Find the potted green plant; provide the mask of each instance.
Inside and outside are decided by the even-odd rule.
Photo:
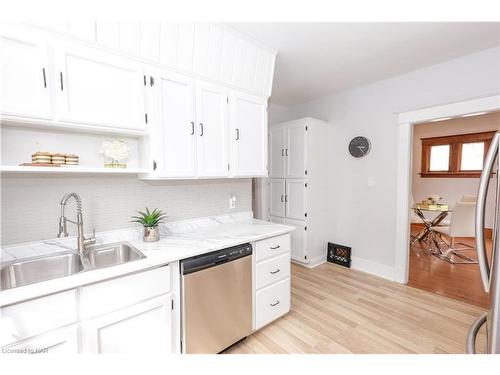
[[[163,222],[166,216],[161,210],[155,209],[151,212],[146,206],[146,212],[138,211],[139,216],[132,216],[133,219],[132,222],[136,222],[141,224],[144,228],[144,233],[143,238],[144,242],[154,242],[159,240],[160,238],[158,225]]]

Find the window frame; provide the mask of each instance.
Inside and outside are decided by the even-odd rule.
[[[482,170],[470,171],[464,171],[460,170],[461,165],[462,145],[468,143],[473,143],[484,142],[484,147],[483,162],[491,143],[493,137],[496,131],[483,132],[445,136],[426,138],[421,138],[422,154],[421,167],[420,176],[424,178],[434,177],[457,178],[479,178],[481,174]],[[430,171],[430,158],[432,146],[438,146],[441,145],[450,145],[449,163],[449,167],[448,171]]]

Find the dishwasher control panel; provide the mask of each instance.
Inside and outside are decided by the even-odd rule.
[[[181,261],[181,271],[183,275],[195,272],[211,267],[247,256],[251,255],[253,250],[250,242],[245,244],[239,245],[233,247],[227,248],[189,258]]]

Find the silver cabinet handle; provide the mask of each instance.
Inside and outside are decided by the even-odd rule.
[[[283,148],[282,148],[281,153],[282,156],[285,156],[284,151],[285,153],[285,149]]]
[[[44,87],[45,88],[47,88],[46,73],[45,68],[42,68],[43,81]]]
[[[275,245],[277,246],[271,246],[270,249],[274,250],[280,248],[280,245]]]
[[[286,148],[285,151],[285,156],[288,156],[288,148]]]
[[[284,197],[282,193],[281,198],[281,202],[284,202]]]
[[[475,346],[476,340],[477,335],[480,329],[487,319],[487,313],[483,313],[482,315],[477,318],[471,326],[468,333],[466,343],[466,348],[467,354],[476,354]]]
[[[195,133],[195,123],[192,121],[190,122],[191,126],[191,134],[189,135],[194,135]]]
[[[285,196],[285,202],[288,202],[287,198],[287,194],[285,194],[284,198]]]
[[[234,139],[239,140],[240,138],[240,132],[238,128],[235,129],[236,133],[236,138]]]
[[[493,138],[484,163],[483,171],[480,178],[475,216],[475,230],[476,246],[481,277],[485,292],[489,292],[490,276],[490,271],[487,258],[484,234],[485,208],[490,176],[494,163],[499,151],[500,134],[498,131]]]
[[[200,136],[203,136],[204,134],[204,127],[203,123],[199,123],[200,129]]]
[[[280,272],[280,269],[279,268],[274,271],[270,271],[270,274],[276,274]]]
[[[276,300],[276,302],[270,304],[271,307],[272,305],[272,307],[276,306],[281,302],[278,300]]]
[[[63,81],[63,74],[64,73],[60,72],[60,88],[62,92],[64,90]]]

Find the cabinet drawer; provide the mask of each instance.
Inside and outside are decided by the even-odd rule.
[[[274,237],[256,242],[256,260],[258,261],[283,253],[290,251],[290,236],[288,233],[283,235]]]
[[[291,254],[287,253],[282,255],[268,259],[258,263],[256,266],[256,290],[266,286],[285,278],[290,276],[290,255]]]
[[[259,329],[276,319],[285,314],[290,310],[290,277],[283,280],[266,288],[256,292],[256,325],[255,329]]]
[[[82,319],[86,319],[122,308],[159,295],[168,293],[170,290],[170,271],[169,266],[165,266],[149,271],[122,277],[108,281],[98,283],[88,286],[82,287],[81,292],[81,313]]]
[[[0,314],[3,319],[8,318],[12,321],[13,329],[18,333],[11,340],[4,338],[0,344],[5,345],[21,340],[73,323],[77,321],[76,294],[76,289],[71,290],[4,307],[0,309]]]

